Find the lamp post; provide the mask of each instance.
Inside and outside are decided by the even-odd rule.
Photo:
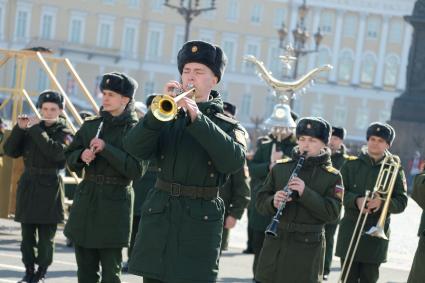
[[[315,48],[310,50],[306,49],[306,44],[309,38],[310,38],[310,34],[307,30],[305,26],[305,19],[308,12],[308,8],[306,4],[306,0],[303,0],[303,4],[298,8],[298,21],[294,30],[292,30],[293,38],[293,42],[289,48],[292,55],[295,59],[296,57],[292,74],[292,79],[296,79],[298,75],[298,67],[299,59],[304,56],[310,53],[317,52],[321,43],[323,36],[321,32],[319,27],[316,33],[313,35],[315,43]],[[278,35],[279,39],[279,48],[284,49],[284,42],[288,34],[288,30],[283,22],[281,28],[277,30]],[[293,99],[290,99],[290,103],[291,109],[293,106]]]
[[[164,6],[174,9],[182,16],[185,21],[185,35],[184,39],[186,43],[187,42],[189,38],[190,29],[190,25],[193,19],[198,16],[202,13],[208,11],[216,9],[215,4],[215,0],[211,0],[211,2],[210,7],[204,8],[200,8],[199,5],[200,0],[180,0],[180,4],[178,5],[174,5],[169,3],[169,0],[165,0],[164,2]],[[191,4],[194,2],[194,5]]]

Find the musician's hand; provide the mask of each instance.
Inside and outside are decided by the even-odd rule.
[[[281,151],[275,151],[271,153],[271,163],[273,163],[280,159],[282,159],[283,155],[283,152]]]
[[[105,143],[102,139],[98,138],[93,138],[90,143],[90,148],[93,152],[95,154],[101,152],[105,147]]]
[[[177,105],[180,107],[181,107],[186,110],[191,119],[192,122],[197,118],[200,112],[200,111],[196,103],[193,99],[186,97],[184,97],[178,101]]]
[[[231,229],[235,227],[237,220],[237,219],[232,216],[230,216],[230,215],[226,217],[225,221],[224,228],[229,229]]]
[[[26,129],[27,127],[27,123],[28,125],[29,120],[28,116],[26,114],[22,114],[17,117],[17,123],[19,128],[22,129]]]
[[[274,196],[273,203],[274,207],[278,209],[283,201],[289,202],[293,199],[289,197],[288,197],[287,193],[281,190],[280,190],[276,192]]]
[[[35,125],[40,123],[40,119],[38,117],[34,116],[30,117],[29,116],[29,121],[27,125],[27,127],[31,127]]]
[[[84,163],[88,164],[95,159],[96,156],[94,152],[89,149],[85,149],[82,153],[80,157],[80,158]]]
[[[379,196],[375,196],[374,198],[367,201],[367,206],[369,214],[370,213],[378,211],[380,209],[382,202],[381,198]]]
[[[170,95],[174,97],[176,96],[175,89],[181,89],[181,84],[177,81],[172,80],[172,81],[167,82],[165,86],[164,87],[164,94],[166,94]]]
[[[288,182],[288,187],[293,191],[297,191],[300,197],[301,197],[303,193],[305,188],[305,184],[303,180],[298,177],[294,177],[291,181]]]
[[[356,205],[359,210],[360,211],[362,207],[363,203],[365,199],[365,197],[360,197],[356,199]],[[363,214],[365,214],[369,213],[368,206],[366,203],[364,210],[363,209]]]

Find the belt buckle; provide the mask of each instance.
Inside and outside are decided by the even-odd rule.
[[[177,183],[171,183],[171,188],[170,195],[174,197],[178,197],[181,196],[181,185]]]
[[[101,185],[104,183],[105,179],[104,175],[96,175],[96,176],[95,180],[96,184]]]

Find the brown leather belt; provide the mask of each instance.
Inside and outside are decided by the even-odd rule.
[[[176,183],[173,183],[162,180],[158,178],[155,184],[156,189],[167,192],[171,195],[169,196],[178,197],[182,196],[197,199],[201,199],[210,200],[218,197],[219,187],[209,187],[187,186]]]
[[[129,185],[131,182],[132,181],[125,178],[108,176],[102,175],[88,174],[83,178],[86,180],[96,183],[97,185],[101,185],[105,184],[110,185]]]
[[[30,167],[26,167],[25,170],[31,174],[43,174],[58,175],[59,173],[59,169],[55,168],[46,168]]]

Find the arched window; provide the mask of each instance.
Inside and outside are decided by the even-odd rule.
[[[372,54],[367,54],[363,59],[361,73],[361,82],[367,84],[371,84],[373,81],[375,73],[376,67],[376,57]]]
[[[346,51],[342,51],[339,57],[338,72],[338,80],[346,82],[349,82],[351,79],[353,67],[353,59],[352,52],[345,50]]]
[[[322,66],[328,64],[332,63],[331,62],[330,52],[328,48],[322,47],[324,48],[321,48],[317,55],[317,59],[316,64],[318,66]],[[323,79],[327,79],[329,74],[329,72],[320,72],[322,73],[318,76]]]
[[[385,63],[384,84],[385,86],[389,86],[393,87],[396,86],[398,77],[399,66],[400,64],[399,59],[396,55],[391,55],[386,58]]]

